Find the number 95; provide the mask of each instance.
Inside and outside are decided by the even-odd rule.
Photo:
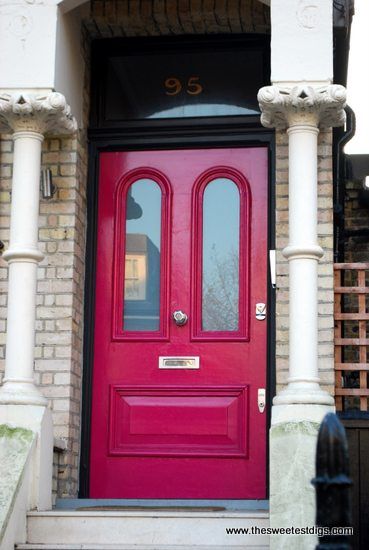
[[[183,87],[181,81],[175,77],[171,77],[166,79],[164,84],[166,89],[166,95],[173,96],[177,95],[181,92]],[[193,76],[188,79],[186,86],[185,92],[190,95],[199,95],[203,90],[203,86],[199,82],[199,76]]]

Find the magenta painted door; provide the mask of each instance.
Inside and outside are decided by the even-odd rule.
[[[266,387],[266,320],[256,318],[256,305],[267,302],[267,148],[247,148],[162,151],[109,152],[100,154],[97,253],[96,299],[91,444],[90,493],[91,498],[142,498],[257,499],[266,497],[266,413],[258,409],[258,390]]]

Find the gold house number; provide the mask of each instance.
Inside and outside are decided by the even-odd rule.
[[[170,77],[165,80],[164,85],[166,89],[166,95],[173,96],[177,95],[183,90],[183,85],[179,78],[174,77]],[[190,95],[200,95],[203,91],[203,86],[200,84],[198,76],[191,76],[188,80],[185,86],[185,92]]]

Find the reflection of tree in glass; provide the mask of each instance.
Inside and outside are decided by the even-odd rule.
[[[239,260],[238,253],[234,250],[230,250],[221,256],[218,255],[214,244],[212,247],[212,253],[206,266],[204,265],[203,279],[202,306],[202,329],[208,331],[234,331],[238,330],[239,305]]]

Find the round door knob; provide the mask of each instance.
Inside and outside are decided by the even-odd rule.
[[[173,318],[177,326],[181,326],[185,325],[188,319],[188,315],[180,310],[177,310],[173,312]]]

